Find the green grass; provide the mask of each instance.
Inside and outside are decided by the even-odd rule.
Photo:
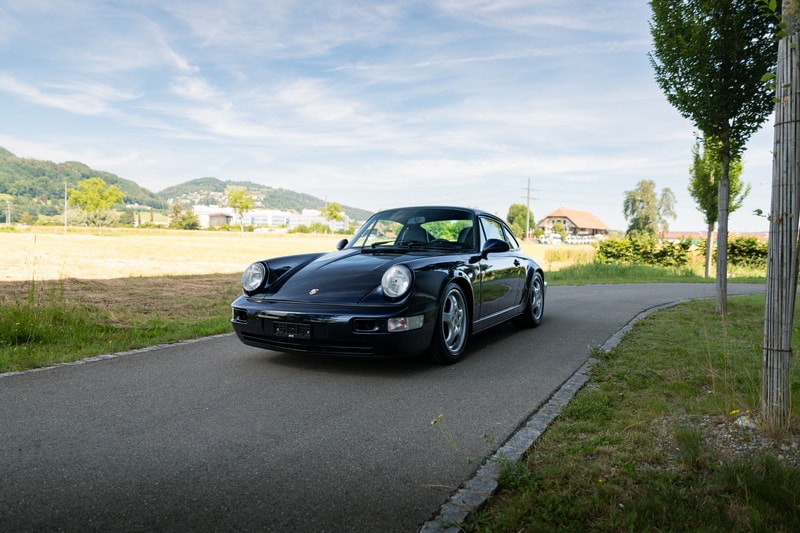
[[[230,332],[230,304],[240,292],[238,275],[185,276],[88,281],[67,280],[18,284],[0,294],[0,372],[15,371],[73,361],[93,356]]]
[[[229,321],[230,313],[229,304],[240,293],[239,274],[214,274],[205,276],[179,276],[78,282],[74,280],[0,284],[0,372],[26,369],[82,359],[90,356],[173,342],[231,331]],[[691,268],[676,269],[579,263],[565,268],[546,273],[550,285],[576,285],[596,283],[713,282],[695,274]],[[737,281],[765,281],[763,277],[735,277]]]
[[[797,455],[797,435],[791,432],[774,438],[789,451],[762,450],[752,455],[739,455],[727,444],[710,444],[720,427],[744,439],[754,431],[733,426],[737,414],[749,410],[756,418],[759,401],[763,296],[730,298],[728,318],[716,316],[713,301],[693,302],[656,313],[638,323],[612,352],[599,354],[590,383],[580,391],[519,464],[502,466],[501,488],[484,509],[470,517],[465,531],[794,531],[800,523],[800,469],[779,460],[781,453]],[[791,385],[793,395],[800,393],[800,370],[792,367]],[[795,426],[799,418],[796,407],[791,415]]]
[[[681,282],[704,283],[714,283],[714,278],[704,278],[698,265],[671,268],[636,265],[620,265],[587,262],[576,263],[558,270],[546,272],[547,284],[556,285],[613,284],[626,283],[672,283]],[[766,280],[764,271],[760,270],[731,267],[729,271],[729,282],[737,283],[762,283]]]

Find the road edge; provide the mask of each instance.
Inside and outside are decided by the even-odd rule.
[[[498,481],[503,464],[519,462],[552,422],[556,419],[561,411],[590,379],[592,366],[599,362],[596,358],[590,356],[541,406],[537,407],[521,426],[494,454],[485,461],[472,477],[463,484],[440,508],[435,516],[421,525],[417,533],[457,533],[462,531],[461,526],[471,513],[480,509],[499,488]],[[653,306],[636,315],[599,347],[597,351],[608,352],[618,345],[635,324],[652,313],[691,301],[686,299]]]

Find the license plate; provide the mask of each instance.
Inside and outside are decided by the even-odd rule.
[[[282,322],[274,322],[274,334],[279,337],[283,337],[301,339],[311,339],[311,325],[309,324]]]

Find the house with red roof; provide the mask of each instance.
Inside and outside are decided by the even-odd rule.
[[[561,223],[564,227],[568,235],[594,237],[600,235],[607,235],[610,228],[591,212],[559,208],[549,214],[537,223],[536,228],[542,230],[546,234],[552,233],[553,227],[556,223]]]

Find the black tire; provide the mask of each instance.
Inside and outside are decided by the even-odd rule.
[[[522,314],[515,319],[518,324],[528,327],[538,327],[541,323],[544,310],[544,305],[545,287],[543,278],[540,272],[535,272],[531,279],[528,290],[526,306]]]
[[[452,364],[461,360],[465,352],[470,331],[470,311],[463,290],[455,282],[450,282],[445,289],[441,299],[432,342],[430,349],[430,355],[435,362],[443,364]]]

